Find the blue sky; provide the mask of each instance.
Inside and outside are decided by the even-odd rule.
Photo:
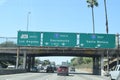
[[[61,32],[67,32],[86,33],[92,33],[92,23],[91,8],[88,8],[87,5],[86,0],[0,0],[0,37],[17,37],[17,31],[19,30],[26,31],[27,29],[27,16],[28,12],[31,12],[31,14],[29,14],[29,25],[28,30],[31,31],[41,31]],[[107,5],[109,28],[109,34],[113,34],[120,33],[119,26],[120,13],[119,9],[120,7],[120,0],[105,0],[107,1]],[[105,20],[104,4],[104,0],[98,0],[99,4],[99,6],[94,8],[95,20],[95,32],[98,33],[106,33]]]

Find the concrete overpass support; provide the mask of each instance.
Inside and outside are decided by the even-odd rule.
[[[26,69],[26,65],[27,55],[25,50],[23,57],[23,69]]]
[[[104,68],[104,54],[102,54],[101,57],[101,76],[104,76],[105,73]]]
[[[35,56],[31,57],[31,67],[34,67],[35,65],[35,57],[33,57]]]
[[[29,56],[28,59],[27,63],[28,61],[28,70],[29,72],[31,67],[32,69],[35,65],[35,57],[33,56],[34,57]]]
[[[16,69],[18,69],[19,61],[19,54],[20,50],[18,46],[17,51],[16,62]]]
[[[28,66],[27,64],[28,68],[27,66],[28,71],[30,71],[31,65],[31,57],[29,56],[27,60],[27,62]]]
[[[93,74],[95,75],[99,75],[101,71],[100,70],[100,57],[93,57]]]

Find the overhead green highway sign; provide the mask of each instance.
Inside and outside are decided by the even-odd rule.
[[[55,32],[44,32],[43,35],[43,46],[47,46],[56,47],[75,47],[77,43],[77,34],[73,33],[67,33],[57,32],[59,33]]]
[[[24,31],[18,31],[17,42],[18,46],[40,46],[41,38],[41,33],[40,32],[36,32]]]
[[[79,44],[80,48],[116,48],[116,38],[114,34],[90,34],[80,33],[80,35]]]

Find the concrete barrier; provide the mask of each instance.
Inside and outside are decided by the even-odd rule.
[[[23,73],[27,72],[27,70],[23,69],[0,69],[0,75],[12,74]]]

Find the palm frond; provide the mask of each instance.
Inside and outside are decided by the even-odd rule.
[[[98,2],[96,2],[93,4],[97,7],[98,6]]]
[[[91,7],[96,6],[97,8],[98,4],[97,0],[87,0],[86,2],[88,3],[88,7]]]

